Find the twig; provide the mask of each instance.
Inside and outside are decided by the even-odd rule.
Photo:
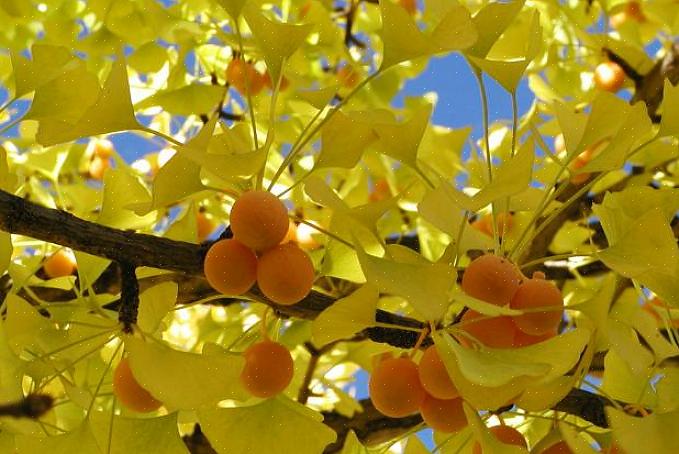
[[[25,418],[38,419],[49,411],[53,406],[54,400],[50,395],[44,394],[30,394],[17,402],[1,405],[0,406],[0,416],[9,416],[17,418]]]
[[[137,321],[139,301],[139,284],[137,279],[134,265],[126,262],[120,262],[121,274],[121,294],[119,310],[119,320],[123,326],[123,331],[127,333],[132,333],[134,325]]]

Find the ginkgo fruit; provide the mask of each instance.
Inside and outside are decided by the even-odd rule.
[[[523,276],[517,267],[507,259],[491,254],[486,254],[475,259],[466,268],[463,276],[461,285],[463,290],[469,295],[473,297],[499,306],[503,306],[509,303],[523,278]]]
[[[541,452],[540,454],[573,454],[573,452],[570,448],[565,441],[559,441]]]
[[[417,1],[415,0],[399,0],[399,5],[405,9],[411,16],[415,15],[417,11]]]
[[[240,376],[241,383],[250,394],[256,397],[267,398],[277,395],[284,390],[292,380],[294,365],[292,357],[288,349],[280,343],[269,340],[263,340],[253,344],[244,351],[245,364]]]
[[[196,220],[197,236],[199,242],[205,241],[215,229],[215,225],[211,219],[203,212],[199,212],[196,216]]]
[[[103,180],[104,174],[107,169],[111,166],[109,158],[103,158],[95,155],[90,161],[88,171],[89,177],[95,180]]]
[[[447,400],[439,399],[427,394],[420,407],[420,413],[425,423],[434,430],[439,432],[450,433],[457,432],[467,426],[468,422],[463,407],[463,402],[462,398],[446,399]]]
[[[113,375],[113,392],[117,399],[127,408],[139,413],[146,413],[154,411],[162,406],[162,402],[153,397],[146,389],[141,386],[135,378],[130,367],[129,358],[123,358],[118,364]]]
[[[611,28],[617,28],[630,21],[635,21],[640,23],[645,22],[646,18],[642,11],[640,3],[637,1],[631,1],[626,3],[622,11],[610,16],[609,21]]]
[[[403,357],[397,358],[386,358],[378,363],[370,376],[369,383],[369,391],[370,397],[376,409],[385,415],[394,418],[404,417],[416,413],[425,398],[426,393],[420,381],[417,366],[411,359]]]
[[[269,90],[273,90],[274,86],[274,81],[272,81],[270,73],[267,71],[261,76],[262,78],[263,85],[269,89]],[[289,87],[290,83],[289,79],[288,79],[282,74],[279,89],[281,91],[285,91]]]
[[[75,271],[77,266],[75,257],[71,251],[66,249],[61,249],[56,252],[45,259],[43,266],[45,273],[50,279],[72,275]]]
[[[514,223],[513,216],[511,213],[499,213],[496,217],[497,232],[500,237],[503,237],[505,233],[511,231]],[[472,223],[472,226],[478,230],[489,236],[493,236],[492,217],[491,213],[482,216]]]
[[[525,310],[529,312],[512,317],[518,329],[529,335],[538,336],[553,332],[558,326],[562,318],[564,303],[561,291],[552,283],[543,278],[534,278],[523,280],[512,299],[510,305],[512,309]],[[545,309],[541,311],[536,309]]]
[[[341,67],[337,71],[336,76],[338,81],[340,85],[346,88],[352,88],[356,86],[359,81],[359,74],[350,66],[346,65]]]
[[[279,244],[285,237],[289,229],[289,220],[286,207],[280,200],[268,191],[257,190],[243,193],[235,202],[230,213],[230,223],[234,238],[251,248],[258,251],[269,249]]]
[[[565,139],[563,135],[564,134],[558,134],[554,139],[554,150],[556,154],[560,153],[566,149],[565,143]]]
[[[256,281],[257,273],[257,258],[254,252],[236,239],[231,238],[218,241],[211,246],[206,255],[204,262],[204,274],[209,284],[216,290],[226,295],[239,295],[248,291]]]
[[[115,149],[114,145],[110,140],[106,139],[97,139],[91,142],[92,146],[92,153],[93,155],[103,159],[108,159],[112,157],[114,153]]]
[[[257,266],[257,282],[260,289],[268,299],[282,305],[291,305],[297,303],[309,294],[315,278],[313,264],[307,253],[294,243],[284,243],[265,251],[259,258]]]
[[[515,324],[510,316],[503,316],[491,317],[468,309],[462,317],[459,327],[485,346],[493,348],[510,348],[514,346],[514,340],[516,328]],[[465,335],[459,335],[460,344],[466,346],[472,345],[469,340]]]
[[[375,181],[374,186],[369,195],[369,202],[375,202],[388,199],[391,195],[391,191],[388,183],[386,179],[380,178]]]
[[[452,381],[448,373],[435,345],[432,345],[425,350],[420,360],[418,369],[420,381],[427,393],[439,399],[452,399],[458,397],[459,393]]]
[[[581,153],[570,163],[569,168],[574,171],[576,171],[580,169],[589,163],[593,156],[592,148],[588,148]],[[591,174],[587,172],[583,172],[573,175],[570,179],[571,184],[579,185],[584,183],[590,178]]]
[[[314,250],[320,248],[320,243],[315,239],[314,235],[318,234],[318,230],[306,223],[301,223],[297,225],[296,231],[296,235],[295,240],[300,247],[306,250]]]
[[[622,68],[616,63],[611,61],[607,61],[599,64],[594,71],[594,82],[597,88],[605,91],[616,92],[623,86],[625,79],[625,74]]]
[[[514,348],[518,348],[536,344],[550,339],[558,335],[558,330],[556,329],[547,333],[540,335],[535,336],[525,333],[519,329],[516,329],[514,334],[513,345]]]
[[[264,81],[262,76],[252,63],[246,61],[242,58],[235,58],[227,64],[226,77],[227,82],[243,95],[249,94],[253,96],[258,94],[264,88]]]
[[[527,443],[525,437],[517,430],[511,426],[503,425],[499,425],[488,428],[489,432],[500,442],[507,445],[519,446],[527,449]],[[473,454],[482,454],[483,452],[482,448],[479,442],[475,442],[473,449]]]

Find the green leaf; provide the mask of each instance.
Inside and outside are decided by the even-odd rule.
[[[572,426],[559,421],[558,428],[571,451],[572,450],[573,454],[594,454],[600,452],[593,449],[591,445],[582,437],[576,431]]]
[[[5,403],[17,401],[23,397],[23,391],[22,382],[25,371],[25,364],[14,351],[7,330],[8,319],[0,321],[0,360],[3,366],[0,370],[0,402]]]
[[[16,436],[16,446],[19,453],[42,454],[70,454],[74,453],[85,454],[101,454],[106,451],[101,451],[89,425],[86,421],[74,430],[61,435],[39,438],[21,434]]]
[[[429,120],[433,109],[433,105],[429,103],[424,103],[413,111],[411,117],[407,120],[402,122],[382,123],[374,125],[374,130],[379,139],[374,146],[382,153],[400,161],[414,168],[417,168],[417,156],[421,141],[429,123]]]
[[[112,67],[107,79],[96,100],[76,122],[72,123],[61,120],[52,119],[40,121],[36,139],[42,146],[47,146],[70,141],[78,138],[121,131],[140,129],[141,125],[136,120],[130,98],[130,92],[124,56],[119,55]]]
[[[154,179],[153,186],[153,202],[146,204],[129,205],[139,214],[143,213],[175,203],[195,193],[205,189],[200,176],[201,166],[191,158],[205,152],[210,142],[218,116],[214,116],[189,142],[178,148],[176,153],[172,157],[164,166],[160,168]]]
[[[166,111],[180,115],[188,115],[211,114],[223,98],[225,93],[226,88],[221,86],[199,84],[195,83],[177,89],[160,91],[149,97],[137,103],[135,107],[139,109],[144,109],[149,107],[158,106],[162,107]]]
[[[366,328],[375,325],[375,312],[379,298],[379,292],[373,285],[366,284],[348,296],[338,300],[319,314],[312,324],[312,332],[314,343],[321,346],[337,340],[349,338]]]
[[[180,436],[177,425],[177,413],[154,418],[130,418],[112,415],[108,413],[94,411],[88,415],[92,432],[102,451],[108,454],[129,454],[133,453],[156,454],[187,454],[187,449]],[[109,449],[109,439],[111,443]]]
[[[367,448],[361,444],[353,430],[349,430],[345,439],[344,444],[342,450],[339,454],[369,454]]]
[[[141,330],[148,334],[152,334],[159,328],[164,317],[174,308],[178,292],[178,285],[174,282],[164,282],[148,289],[141,293],[139,297],[140,301],[139,303],[138,324]]]
[[[39,350],[41,345],[40,338],[35,333],[50,332],[50,324],[46,318],[40,315],[36,309],[25,300],[14,294],[8,294],[4,302],[7,310],[5,330],[6,337],[10,346],[16,355],[21,355],[25,349]]]
[[[218,4],[224,8],[234,21],[238,19],[241,14],[244,7],[249,0],[216,0]]]
[[[336,433],[322,422],[323,418],[321,414],[283,396],[278,396],[264,401],[254,406],[218,409],[203,409],[198,412],[201,427],[215,450],[220,454],[238,454],[286,452],[300,454],[316,454],[323,451],[323,448],[336,439]]]
[[[416,264],[396,261],[369,255],[359,248],[357,252],[361,267],[368,281],[378,287],[381,292],[400,296],[406,300],[416,312],[426,320],[434,321],[440,319],[448,309],[448,293],[454,282],[455,270],[446,263],[420,263]]]
[[[321,150],[314,168],[329,168],[333,167],[351,169],[357,165],[366,147],[377,140],[377,136],[370,125],[354,118],[342,111],[337,111],[333,117],[326,123],[321,132]]]
[[[522,9],[524,4],[524,0],[504,2],[491,2],[484,6],[473,18],[473,23],[478,33],[478,38],[474,44],[464,52],[465,54],[481,58],[485,57],[499,38],[514,21],[517,15]]]
[[[613,430],[614,438],[625,453],[632,454],[639,454],[653,452],[662,453],[679,452],[679,439],[676,435],[679,430],[679,412],[653,413],[642,418],[631,416],[612,407],[606,407],[606,414]]]
[[[413,19],[402,7],[392,2],[382,1],[380,4],[382,20],[381,36],[384,47],[383,59],[380,67],[381,71],[408,60],[440,53],[464,49],[472,45],[477,40],[477,33],[467,9],[459,5],[451,5],[446,12],[431,34],[422,33]]]
[[[169,408],[190,410],[209,405],[213,405],[222,400],[228,399],[245,400],[248,395],[241,386],[239,377],[245,361],[241,356],[224,353],[218,353],[207,355],[178,351],[155,342],[149,343],[133,337],[126,337],[125,346],[129,353],[130,365],[135,377],[144,388]]]
[[[76,58],[71,54],[70,50],[64,47],[44,44],[36,44],[31,47],[32,60],[28,60],[19,55],[14,52],[10,52],[14,76],[14,97],[18,98],[33,91],[37,88],[47,83],[73,67],[76,63]]]
[[[668,79],[664,79],[664,90],[662,106],[662,115],[660,129],[658,133],[658,137],[673,136],[679,135],[679,85],[674,86]]]
[[[273,81],[277,80],[282,70],[283,63],[294,54],[297,49],[302,45],[312,29],[311,24],[296,25],[277,22],[268,19],[264,16],[259,8],[253,1],[245,6],[243,13],[252,31],[255,43],[264,56],[268,71]]]
[[[155,212],[149,213],[143,216],[139,216],[127,207],[136,204],[148,204],[151,200],[151,195],[138,176],[131,173],[129,169],[116,169],[107,170],[104,176],[103,199],[100,213],[97,222],[103,225],[120,229],[142,229],[155,222],[157,216]]]
[[[599,258],[610,268],[624,276],[635,280],[652,290],[662,299],[675,306],[679,300],[679,251],[671,228],[665,215],[660,208],[655,208],[645,213],[642,217],[632,220],[628,224],[628,230],[608,248],[598,253]]]
[[[528,451],[524,448],[513,445],[504,444],[491,433],[480,418],[477,412],[468,403],[464,402],[463,405],[464,412],[475,439],[478,441],[484,454],[526,454]]]
[[[590,333],[587,329],[578,328],[535,345],[513,349],[497,349],[485,348],[478,350],[466,348],[456,342],[450,344],[457,357],[460,370],[467,379],[484,386],[495,387],[505,385],[513,379],[525,376],[533,377],[535,383],[547,382],[564,375],[576,364],[589,339]]]

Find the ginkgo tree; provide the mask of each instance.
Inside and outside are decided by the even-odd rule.
[[[679,275],[677,167],[679,156],[679,45],[675,41],[679,4],[673,1],[299,0],[0,0],[0,136],[0,452],[15,453],[426,453],[671,453],[679,451]],[[479,88],[481,134],[433,123],[437,93],[393,102],[408,81],[419,77],[432,57],[461,54]],[[487,85],[492,79],[513,106],[511,118],[491,123]],[[520,85],[529,87],[531,106],[520,112],[517,100]],[[368,398],[356,398],[356,381],[368,373]],[[423,429],[433,429],[433,446],[417,437]],[[445,74],[437,91],[448,91]]]

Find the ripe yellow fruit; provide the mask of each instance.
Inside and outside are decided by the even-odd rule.
[[[72,252],[66,249],[61,249],[45,259],[43,263],[43,268],[46,274],[50,279],[72,275],[75,271],[77,266],[75,258]]]
[[[370,397],[376,409],[385,415],[394,418],[404,417],[416,413],[425,398],[426,393],[420,382],[417,365],[407,357],[384,359],[376,365],[370,377],[369,384],[369,391]]]
[[[232,208],[230,216],[231,229],[235,238],[252,249],[260,251],[277,246],[285,237],[289,228],[289,221],[285,205],[277,197],[266,191],[258,190],[244,193],[237,199]]]
[[[503,238],[506,229],[508,233],[512,229],[514,222],[512,213],[499,213],[496,217],[496,222],[498,235]],[[472,223],[472,226],[483,233],[489,236],[493,236],[492,219],[492,214],[486,214]]]
[[[113,144],[110,140],[106,139],[98,139],[94,141],[93,148],[93,155],[103,159],[108,159],[112,157],[114,153],[115,149]]]
[[[544,308],[544,311],[528,312],[517,316],[513,316],[512,318],[518,329],[529,335],[540,336],[555,332],[562,318],[564,303],[560,290],[552,283],[544,279],[531,278],[524,281],[519,287],[511,300],[510,307],[518,310],[535,309]]]
[[[641,23],[645,22],[646,18],[642,11],[640,3],[636,1],[627,2],[623,10],[611,16],[609,20],[610,27],[616,29],[630,21]]]
[[[240,376],[241,382],[248,392],[256,397],[267,398],[277,395],[285,389],[292,379],[294,366],[292,356],[286,347],[279,343],[269,340],[264,340],[251,345],[244,353],[245,365]]]
[[[625,74],[622,68],[616,63],[611,61],[607,61],[599,64],[595,69],[594,74],[594,80],[596,87],[602,90],[612,92],[616,92],[623,86],[625,79]]]
[[[248,62],[241,58],[235,58],[228,63],[226,71],[226,81],[232,86],[242,95],[247,95],[248,91],[253,96],[257,95],[264,88],[264,80],[261,75],[256,69],[252,63]]]
[[[552,445],[546,449],[539,454],[573,454],[573,452],[570,448],[565,441],[561,441]]]
[[[445,400],[437,399],[427,394],[420,408],[420,412],[425,423],[434,430],[439,432],[452,433],[457,432],[467,426],[467,420],[464,411],[462,398],[458,398]]]
[[[208,218],[206,214],[202,212],[199,212],[196,217],[197,227],[197,237],[199,242],[205,241],[215,229],[215,225],[210,218]]]
[[[336,74],[338,82],[342,86],[346,88],[353,88],[358,84],[359,80],[359,75],[351,66],[345,65],[338,69]]]
[[[211,246],[206,255],[204,262],[204,273],[209,284],[216,290],[226,295],[239,295],[248,291],[256,281],[257,271],[257,258],[253,251],[234,238],[217,241]]]
[[[125,358],[120,361],[113,374],[113,392],[117,399],[127,408],[136,412],[143,413],[153,412],[162,406],[162,402],[155,398],[137,382],[131,370],[128,359]]]
[[[111,166],[110,160],[107,158],[102,158],[96,155],[90,160],[88,172],[91,179],[102,181],[103,179],[105,171]]]
[[[265,251],[259,259],[257,269],[257,284],[266,297],[281,305],[291,305],[297,303],[310,293],[314,280],[314,271],[313,264],[307,253],[293,243],[284,243]]]
[[[426,349],[419,363],[419,377],[422,384],[427,393],[439,399],[452,399],[458,397],[459,393],[452,381],[448,373],[435,345],[432,345]]]
[[[473,297],[499,306],[503,306],[509,303],[523,278],[523,276],[515,265],[505,258],[490,254],[486,254],[477,258],[469,264],[464,273],[461,285],[463,290],[469,295]]]
[[[415,0],[399,0],[399,5],[405,9],[411,16],[415,15],[417,11],[417,1]]]
[[[472,310],[468,310],[461,318],[460,328],[468,333],[484,345],[493,348],[510,348],[514,346],[514,341],[515,333],[517,329],[511,317],[507,316],[491,317],[481,314]],[[468,338],[460,336],[460,343],[465,346],[469,346],[470,342]]]

